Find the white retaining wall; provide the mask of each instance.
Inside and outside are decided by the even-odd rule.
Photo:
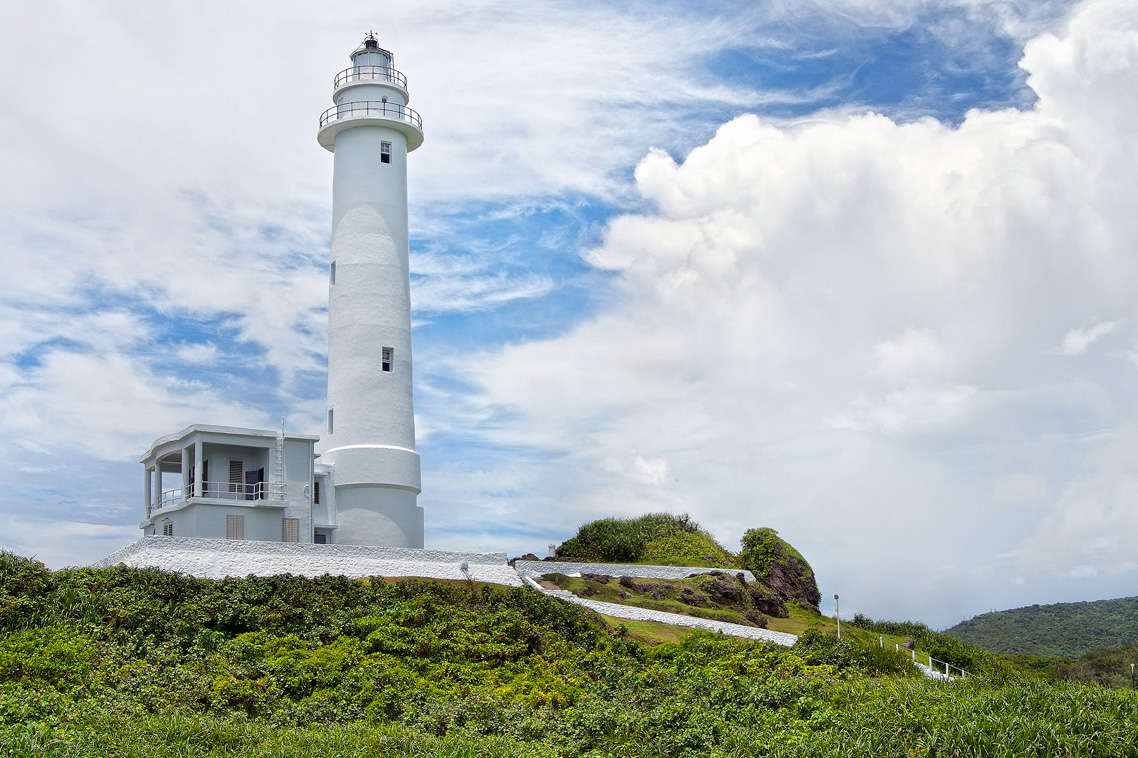
[[[151,536],[143,538],[94,564],[95,568],[123,564],[134,567],[149,567],[205,578],[268,576],[288,573],[311,577],[327,574],[358,578],[372,576],[472,580],[515,586],[522,586],[521,577],[508,565],[505,553],[480,553],[343,545],[327,545]]]
[[[721,571],[733,577],[740,570],[736,569],[720,569],[704,567],[685,567],[627,564],[612,564],[545,561],[530,561],[516,560],[515,569],[523,576],[537,577],[549,573],[573,574],[578,573],[590,573],[603,574],[616,577],[627,576],[638,578],[670,580],[683,579],[692,574],[707,574],[713,571]],[[743,571],[746,581],[751,582],[756,580],[750,571]]]
[[[672,625],[700,628],[733,636],[765,641],[785,646],[793,646],[798,639],[796,635],[754,627],[629,606],[581,598],[568,591],[562,590],[548,590],[541,588],[544,593],[612,617],[641,621],[652,621]]]

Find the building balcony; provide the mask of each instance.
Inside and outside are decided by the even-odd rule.
[[[357,66],[345,70],[336,75],[334,82],[334,90],[338,90],[342,87],[354,84],[367,83],[376,83],[391,84],[407,91],[407,80],[404,74],[387,66]]]
[[[421,116],[415,111],[407,106],[396,103],[380,101],[357,101],[339,104],[325,111],[320,117],[318,139],[321,145],[330,151],[334,151],[335,136],[340,132],[351,127],[370,123],[395,129],[403,133],[407,139],[407,149],[409,153],[423,143],[422,121]]]
[[[287,498],[286,485],[282,483],[262,482],[237,484],[237,483],[205,481],[200,498],[194,495],[193,487],[171,489],[161,492],[155,506],[154,511],[177,507],[190,502],[213,501],[229,502],[236,504],[265,505],[285,507]]]

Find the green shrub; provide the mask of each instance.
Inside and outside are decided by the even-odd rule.
[[[661,565],[685,565],[722,567],[735,565],[734,557],[686,515],[678,516],[662,512],[629,519],[603,519],[580,526],[577,535],[562,543],[557,550],[558,558],[574,558],[587,561],[623,563],[655,563]]]
[[[52,684],[72,683],[85,677],[89,671],[95,651],[86,635],[56,627],[47,627],[25,630],[0,638],[0,681],[37,682]]]

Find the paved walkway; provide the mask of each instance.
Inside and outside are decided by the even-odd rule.
[[[673,625],[700,628],[733,636],[771,642],[785,646],[793,646],[798,639],[796,635],[743,625],[716,621],[677,614],[581,598],[566,590],[549,590],[541,587],[535,582],[528,580],[528,584],[543,593],[590,609],[602,614],[618,618],[641,621],[651,621]]]

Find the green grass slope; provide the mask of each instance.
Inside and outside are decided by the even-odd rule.
[[[1074,658],[1096,649],[1119,647],[1138,641],[1138,597],[1033,606],[982,614],[945,631],[956,638],[998,653]]]
[[[946,685],[916,677],[902,655],[813,632],[791,649],[697,631],[650,646],[586,611],[533,591],[458,582],[356,580],[283,576],[213,581],[122,567],[49,571],[36,562],[0,552],[0,756],[139,758],[165,756],[320,758],[327,756],[593,756],[915,756],[919,755],[1016,756],[1088,755],[1138,758],[1132,729],[1138,718],[1138,694],[1092,687],[1029,681],[993,665],[974,680]]]

